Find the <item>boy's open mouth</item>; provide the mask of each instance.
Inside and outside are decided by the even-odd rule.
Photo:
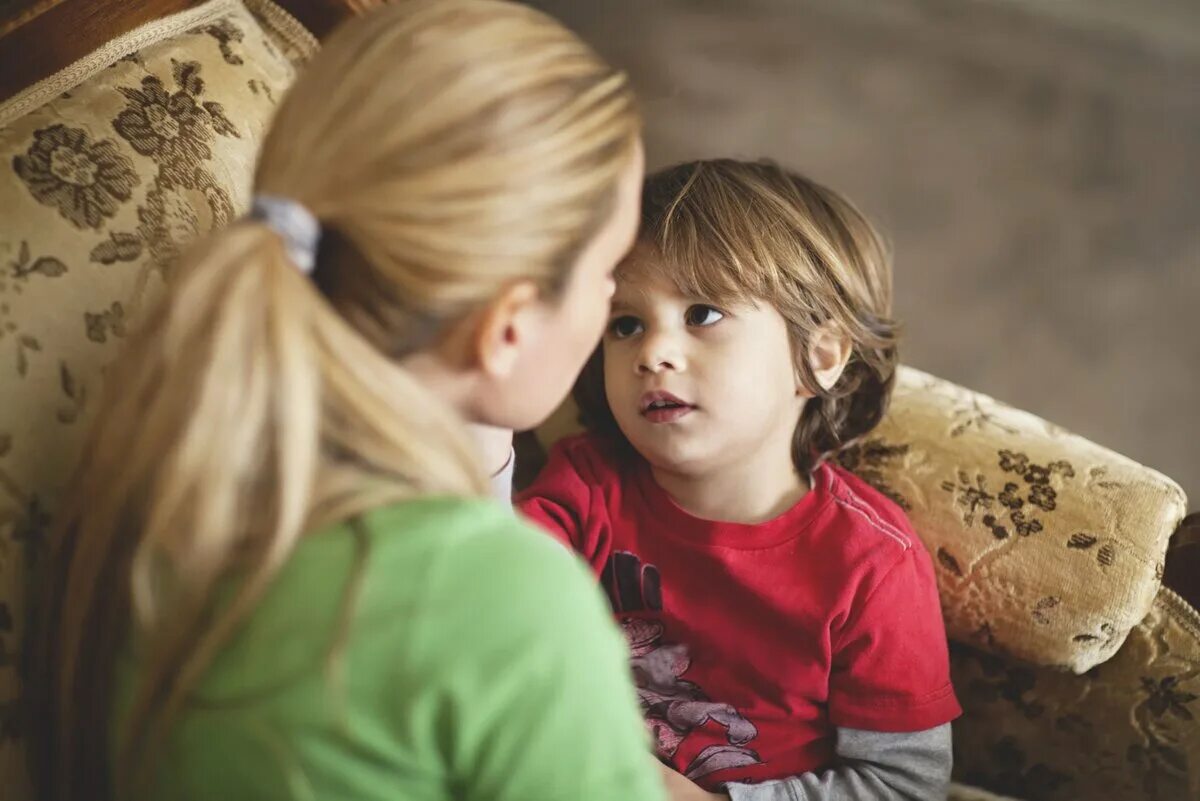
[[[642,416],[653,423],[663,423],[674,422],[692,412],[696,407],[667,392],[657,391],[644,394],[639,405]]]

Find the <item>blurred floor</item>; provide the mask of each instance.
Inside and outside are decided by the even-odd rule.
[[[897,255],[897,313],[906,324],[903,361],[1017,405],[1166,473],[1184,485],[1194,509],[1200,507],[1200,38],[1200,5],[1191,0],[1104,0],[1094,5],[1060,1],[1051,17],[1026,0],[539,0],[533,3],[566,21],[632,74],[644,100],[651,167],[705,155],[769,156],[847,192],[890,235]]]

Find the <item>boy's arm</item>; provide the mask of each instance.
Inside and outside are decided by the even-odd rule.
[[[924,731],[899,733],[879,732],[842,728],[837,729],[837,765],[820,773],[812,772],[786,779],[755,784],[730,784],[725,786],[731,801],[857,801],[868,798],[880,801],[932,801],[946,798],[952,764],[951,725],[947,723]]]
[[[830,721],[839,731],[906,732],[930,730],[957,718],[961,711],[950,680],[948,646],[931,558],[914,536],[912,542],[892,565],[881,566],[876,578],[862,586],[862,599],[854,601],[843,624],[831,633],[833,648],[827,707]]]
[[[951,687],[945,630],[930,558],[915,536],[910,534],[909,544],[894,564],[863,588],[864,594],[835,636],[834,664],[830,680],[829,714],[837,730],[837,763],[830,769],[757,785],[731,785],[728,790],[733,801],[848,801],[852,799],[945,799],[952,761],[950,721],[961,712]]]
[[[869,798],[884,801],[932,801],[945,798],[952,764],[950,720],[961,712],[950,685],[944,626],[927,554],[915,547],[904,554],[867,592],[868,596],[839,634],[831,683],[830,713],[837,730],[836,764],[827,770],[756,784],[727,784],[730,801],[856,801]],[[885,728],[912,728],[916,731],[880,731]]]
[[[837,763],[830,769],[757,785],[729,785],[732,801],[847,801],[864,798],[895,800],[945,799],[952,761],[950,721],[961,712],[950,684],[946,636],[930,558],[914,535],[898,560],[869,585],[836,637],[833,672],[830,677],[830,717],[837,729]]]

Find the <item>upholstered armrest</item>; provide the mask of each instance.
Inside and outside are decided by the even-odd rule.
[[[901,369],[890,414],[868,439],[842,452],[840,460],[903,505],[935,560],[949,637],[994,653],[1081,673],[1116,654],[1128,631],[1150,611],[1161,579],[1168,540],[1185,514],[1186,498],[1177,484],[1162,475],[1034,416],[910,368]]]
[[[0,371],[0,795],[10,801],[28,798],[19,738],[17,663],[24,618],[24,550],[43,539],[55,515],[56,502],[76,458],[102,373],[140,310],[160,292],[174,256],[191,241],[234,219],[247,205],[253,168],[266,125],[304,58],[316,50],[316,39],[276,7],[258,0],[212,0],[132,30],[0,104],[0,343],[5,355]]]

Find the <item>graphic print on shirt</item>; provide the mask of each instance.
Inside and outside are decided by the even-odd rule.
[[[758,736],[758,728],[729,704],[712,701],[698,684],[681,677],[692,664],[685,645],[663,643],[664,626],[660,621],[622,616],[620,622],[631,650],[631,665],[646,724],[654,735],[658,756],[672,761],[682,742],[694,731],[713,721],[725,729],[727,744],[708,745],[691,760],[683,774],[693,781],[717,771],[763,763],[758,754],[746,745]],[[602,574],[602,581],[616,613],[662,610],[661,586],[657,567],[643,564],[635,554],[622,551],[611,555]]]
[[[653,565],[644,565],[637,555],[627,551],[616,551],[608,558],[601,576],[601,583],[609,598],[613,610],[618,613],[649,611],[662,611],[661,582],[658,569]]]

